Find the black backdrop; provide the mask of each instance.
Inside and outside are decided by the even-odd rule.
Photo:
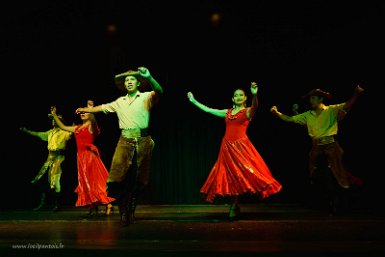
[[[12,2],[1,10],[2,39],[0,48],[2,93],[2,145],[1,149],[3,208],[22,208],[34,205],[38,198],[35,188],[29,183],[46,158],[46,143],[17,131],[20,126],[42,131],[51,128],[47,115],[51,103],[56,105],[68,124],[80,122],[73,110],[84,105],[87,99],[94,99],[97,104],[112,101],[121,94],[113,84],[113,74],[145,65],[164,88],[165,92],[158,106],[153,110],[151,124],[152,133],[156,146],[154,150],[151,181],[142,201],[150,203],[173,204],[202,204],[199,190],[216,158],[224,128],[223,120],[199,111],[187,101],[186,94],[191,90],[199,101],[216,108],[227,108],[231,106],[231,97],[234,89],[240,87],[247,89],[251,81],[258,81],[260,107],[248,130],[249,137],[270,167],[274,175],[283,185],[283,192],[265,201],[282,202],[301,202],[307,199],[309,186],[306,165],[310,144],[305,128],[281,122],[268,112],[273,104],[288,114],[293,103],[299,103],[302,111],[308,107],[299,97],[312,88],[319,87],[334,93],[333,103],[342,102],[352,95],[355,85],[360,84],[367,90],[348,117],[341,123],[339,139],[345,150],[345,160],[352,172],[364,178],[366,182],[361,201],[368,206],[380,206],[382,164],[380,153],[375,147],[382,146],[379,103],[383,85],[384,6],[381,2],[367,1],[339,3],[332,1],[98,1],[38,1],[22,3]],[[115,115],[96,114],[102,131],[97,143],[108,168],[119,134],[118,124]],[[63,201],[71,206],[76,198],[74,191],[77,181],[75,141],[71,140],[68,147],[62,180]]]

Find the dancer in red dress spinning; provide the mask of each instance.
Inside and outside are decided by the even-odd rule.
[[[279,192],[282,187],[280,183],[274,179],[267,165],[253,145],[246,134],[247,128],[258,107],[258,100],[257,95],[258,87],[256,83],[252,81],[251,86],[251,92],[253,96],[251,107],[246,107],[246,103],[247,97],[243,89],[236,89],[232,99],[234,104],[233,108],[220,110],[210,108],[200,103],[196,100],[191,92],[188,93],[189,100],[197,107],[206,112],[225,119],[226,127],[226,131],[222,141],[218,157],[207,178],[200,191],[204,196],[205,201],[212,203],[216,196],[228,196],[232,197],[233,204],[231,205],[228,218],[235,219],[239,213],[238,196],[246,193],[258,195],[262,199]]]
[[[110,203],[116,199],[107,196],[107,186],[106,182],[109,174],[105,166],[100,157],[99,150],[94,144],[95,137],[101,133],[93,114],[89,113],[81,113],[80,117],[84,123],[80,125],[66,126],[58,118],[56,114],[56,107],[51,107],[51,113],[58,125],[61,129],[73,132],[76,140],[77,148],[78,187],[74,191],[79,195],[75,205],[77,207],[84,206],[89,208],[88,216],[94,215],[97,211],[99,205],[106,205],[106,215],[110,214],[112,206]],[[88,107],[93,106],[93,101],[89,100],[87,103]]]

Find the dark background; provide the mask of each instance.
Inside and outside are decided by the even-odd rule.
[[[64,1],[46,1],[10,2],[1,8],[1,45],[0,50],[2,94],[1,128],[2,138],[1,157],[3,208],[28,208],[37,204],[38,198],[37,190],[30,183],[47,156],[46,142],[19,132],[20,125],[36,131],[47,131],[52,125],[47,117],[50,105],[55,104],[68,124],[81,122],[73,110],[85,105],[87,99],[93,99],[98,104],[110,102],[122,94],[114,85],[113,78],[116,73],[140,66],[146,66],[163,87],[165,92],[158,106],[153,110],[151,124],[153,138],[156,144],[154,151],[151,182],[141,201],[156,204],[202,204],[199,190],[216,158],[224,131],[224,121],[200,111],[189,103],[185,94],[192,90],[198,100],[213,108],[230,108],[233,89],[241,87],[247,90],[252,80],[259,84],[260,107],[249,127],[248,135],[271,169],[273,174],[283,185],[282,192],[264,201],[270,202],[299,203],[310,201],[307,160],[310,143],[305,127],[285,123],[273,117],[269,111],[271,105],[277,105],[285,113],[290,113],[292,103],[299,103],[302,112],[308,108],[300,96],[313,88],[321,88],[332,93],[334,98],[328,103],[340,103],[350,98],[357,83],[365,88],[365,92],[349,115],[341,124],[338,138],[345,151],[345,162],[352,172],[366,180],[358,202],[367,208],[382,208],[383,182],[380,178],[384,170],[382,162],[382,116],[380,106],[383,83],[384,31],[384,4],[380,1],[234,1]],[[97,143],[105,163],[108,168],[119,134],[118,122],[115,115],[96,114],[102,131]],[[76,148],[74,138],[68,145],[62,180],[63,202],[71,207],[76,199],[75,188],[77,184]]]

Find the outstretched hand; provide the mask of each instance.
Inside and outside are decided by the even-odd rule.
[[[192,92],[188,92],[187,95],[187,96],[191,103],[192,102],[195,100],[194,96]]]
[[[251,82],[251,86],[250,89],[252,94],[255,95],[257,94],[258,90],[258,86],[256,82]]]
[[[86,108],[81,107],[79,109],[78,107],[75,111],[75,114],[78,114],[86,112],[83,110]]]

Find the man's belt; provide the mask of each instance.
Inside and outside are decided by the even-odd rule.
[[[64,155],[65,151],[64,149],[58,149],[54,150],[49,150],[50,155],[51,154],[58,155]]]
[[[122,136],[126,138],[136,138],[149,136],[149,129],[147,128],[143,129],[137,128],[128,128],[126,129],[122,129]]]
[[[312,140],[314,145],[324,145],[329,144],[335,142],[335,139],[333,135],[329,136],[326,136],[318,138],[313,138]]]

